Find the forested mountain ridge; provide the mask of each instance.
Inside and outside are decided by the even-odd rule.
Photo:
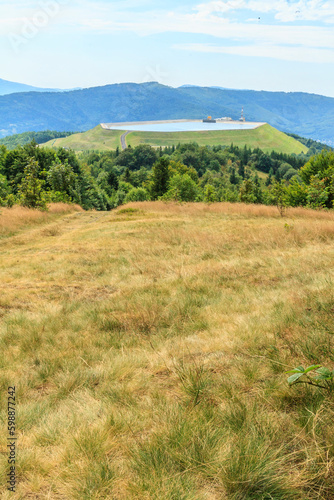
[[[312,94],[220,89],[207,87],[187,87],[173,88],[152,82],[143,84],[125,83],[65,92],[29,92],[0,96],[0,132],[2,136],[29,131],[39,131],[48,129],[61,131],[74,130],[86,131],[103,122],[114,122],[188,118],[199,119],[210,114],[216,117],[229,116],[235,119],[240,117],[241,107],[245,109],[246,120],[266,122],[282,131],[293,133],[330,144],[334,143],[333,131],[334,127],[334,98]]]

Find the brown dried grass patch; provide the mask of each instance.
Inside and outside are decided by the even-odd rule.
[[[275,206],[270,206],[255,204],[232,203],[224,202],[208,204],[204,203],[189,203],[167,202],[158,201],[152,202],[137,202],[129,203],[123,207],[127,208],[138,209],[156,212],[191,215],[197,215],[205,213],[211,214],[214,213],[231,215],[229,214],[256,217],[269,217],[280,218],[280,214]],[[283,218],[299,218],[316,219],[334,221],[334,211],[320,210],[314,210],[301,207],[294,208],[290,207]]]
[[[75,212],[84,212],[83,208],[79,205],[75,204],[71,205],[63,203],[53,203],[48,205],[48,212],[54,214],[69,214]]]
[[[31,209],[16,205],[11,208],[4,208],[0,209],[0,236],[8,236],[25,227],[33,225],[46,223],[54,219],[54,215],[64,215],[84,210],[78,205],[70,205],[62,203],[56,203],[48,205],[48,211],[44,212],[36,209]]]

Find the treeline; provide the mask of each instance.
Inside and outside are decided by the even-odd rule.
[[[92,151],[79,154],[63,149],[40,148],[34,142],[10,151],[2,145],[0,149],[0,204],[10,206],[16,203],[44,209],[49,202],[60,201],[77,203],[86,209],[109,210],[130,201],[165,200],[214,202],[219,201],[272,204],[282,207],[289,206],[305,206],[315,208],[333,208],[334,192],[334,151],[326,150],[310,158],[273,152],[268,155],[259,149],[231,146],[201,147],[194,143],[156,149],[147,145],[107,152]]]
[[[45,209],[48,203],[55,202],[79,203],[84,209],[106,210],[108,206],[108,199],[106,193],[100,189],[90,172],[81,165],[75,152],[60,148],[56,150],[49,148],[40,148],[34,141],[29,144],[9,151],[5,146],[0,146],[0,206],[11,206],[17,203],[27,207]]]
[[[20,134],[16,134],[2,138],[0,138],[0,145],[4,145],[8,149],[14,149],[19,146],[23,146],[30,143],[30,142],[34,141],[38,144],[42,144],[54,139],[63,138],[72,135],[77,132],[59,132],[55,131],[45,130],[46,131],[34,132],[25,132]]]
[[[322,152],[322,150],[326,149],[327,150],[332,150],[334,149],[330,146],[326,144],[299,136],[299,135],[291,133],[286,133],[286,135],[288,135],[292,137],[300,142],[309,148],[308,155],[313,155]]]

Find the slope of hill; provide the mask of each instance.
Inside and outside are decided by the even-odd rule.
[[[298,134],[305,137],[328,142],[333,141],[334,117],[334,99],[318,95],[299,93],[263,92],[194,87],[178,88],[167,87],[154,82],[141,84],[125,83],[59,93],[41,93],[31,92],[0,97],[0,132],[2,136],[31,130],[38,131],[48,129],[63,131],[68,130],[87,130],[92,128],[98,123],[177,119],[183,118],[192,119],[199,119],[210,114],[217,117],[230,116],[235,119],[239,118],[243,106],[248,120],[266,122],[280,130]]]
[[[251,130],[210,131],[206,132],[179,132],[169,133],[147,132],[132,132],[126,136],[126,143],[134,147],[140,144],[148,144],[154,146],[169,146],[192,142],[196,142],[200,145],[204,146],[209,145],[229,145],[232,143],[238,146],[242,146],[246,145],[252,148],[260,148],[265,152],[273,150],[289,154],[295,154],[306,153],[308,148],[293,138],[275,129],[269,125],[265,124],[255,129]],[[71,135],[65,138],[61,138],[47,142],[44,146],[71,148],[78,151],[90,150],[94,149],[99,151],[121,148],[120,136],[125,132],[117,130],[105,130],[100,125],[85,133]]]
[[[16,93],[27,92],[32,92],[30,91],[39,92],[57,92],[60,90],[56,89],[52,89],[40,88],[28,85],[15,82],[8,81],[6,80],[0,79],[0,96]]]
[[[76,151],[98,150],[101,151],[114,150],[118,147],[121,148],[121,135],[125,132],[118,130],[105,130],[99,124],[98,126],[86,132],[74,134],[64,138],[59,138],[46,142],[41,146],[70,148]]]

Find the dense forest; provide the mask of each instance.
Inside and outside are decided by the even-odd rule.
[[[277,205],[282,213],[287,206],[304,206],[314,208],[333,208],[334,192],[334,152],[327,148],[318,153],[319,145],[313,145],[308,155],[290,155],[274,152],[266,154],[259,149],[240,148],[232,144],[228,147],[201,147],[194,143],[157,149],[144,145],[119,151],[103,152],[91,151],[79,154],[66,149],[40,148],[36,142],[32,142],[9,151],[5,146],[0,146],[0,206],[10,206],[18,204],[34,208],[46,209],[48,203],[61,201],[80,204],[84,209],[109,210],[130,201],[161,200],[187,202],[203,201],[208,203],[221,201],[270,204]]]

